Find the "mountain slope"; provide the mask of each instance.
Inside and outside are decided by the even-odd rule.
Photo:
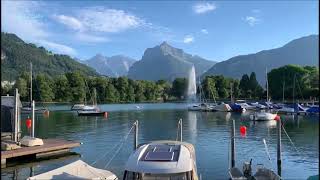
[[[98,75],[95,70],[87,66],[76,61],[70,57],[66,55],[53,54],[49,51],[42,47],[37,47],[33,44],[28,44],[15,35],[9,33],[5,33],[1,32],[1,55],[5,58],[1,58],[1,80],[15,80],[20,73],[24,71],[30,71],[29,66],[31,61],[33,65],[33,71],[35,74],[42,73],[46,74],[52,77],[57,75],[62,74],[67,72],[80,71],[85,75]]]
[[[206,60],[198,56],[193,56],[184,52],[182,49],[178,49],[171,46],[168,43],[164,42],[162,44],[153,48],[149,48],[145,51],[143,56],[141,60],[134,63],[130,69],[128,74],[129,78],[143,80],[158,80],[162,79],[171,81],[178,77],[188,77],[189,72],[193,64],[195,67],[196,75],[199,76],[213,65],[215,64],[215,62]]]
[[[260,84],[264,85],[266,81],[265,76],[266,67],[268,71],[274,68],[289,64],[293,64],[305,66],[306,65],[314,65],[318,66],[319,52],[318,35],[311,35],[297,39],[296,39],[279,48],[268,50],[266,50],[253,54],[237,56],[216,64],[205,73],[204,73],[202,77],[209,75],[223,75],[229,77],[236,78],[240,79],[244,73],[249,74],[253,71],[256,73],[256,77]]]
[[[110,57],[106,57],[101,55],[102,54],[97,54],[97,55],[88,60],[83,62],[84,63],[93,68],[97,70],[96,71],[103,75],[109,76],[112,77],[126,76],[128,73],[130,67],[136,60],[133,59],[128,57],[119,55]]]

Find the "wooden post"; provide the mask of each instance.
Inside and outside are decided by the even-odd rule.
[[[134,144],[134,149],[135,151],[138,147],[138,125],[139,127],[138,119],[135,123],[135,128],[133,129],[135,129]]]
[[[180,132],[180,140],[182,143],[182,119],[179,120]]]
[[[18,141],[18,131],[17,133],[18,129],[18,90],[16,87],[15,92],[15,94],[14,99],[15,97],[14,106],[14,135],[13,139],[15,143],[16,142]]]
[[[235,121],[233,118],[232,122],[231,133],[231,168],[235,167]]]
[[[32,107],[31,105],[32,115],[32,132],[31,137],[34,137],[35,133],[34,135],[35,129],[35,103],[36,102],[32,101]]]
[[[277,137],[278,135],[277,140],[277,165],[278,175],[281,176],[281,117],[277,122]]]

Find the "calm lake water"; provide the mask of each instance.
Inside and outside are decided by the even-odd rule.
[[[78,117],[77,113],[69,111],[70,105],[49,105],[51,112],[48,118],[39,113],[36,118],[36,136],[42,138],[60,138],[78,141],[83,143],[80,147],[72,150],[81,156],[75,155],[57,159],[31,163],[12,165],[2,170],[0,179],[26,179],[32,173],[36,175],[59,167],[74,161],[80,158],[89,164],[99,159],[94,167],[107,169],[115,173],[121,179],[126,161],[133,149],[133,133],[131,133],[123,147],[106,168],[105,167],[115,152],[114,148],[124,137],[132,126],[135,120],[139,120],[139,144],[154,140],[169,139],[175,140],[177,133],[177,124],[180,118],[183,120],[183,140],[195,144],[198,172],[205,179],[228,179],[228,172],[230,152],[230,130],[232,119],[236,120],[236,166],[241,167],[243,162],[253,159],[253,165],[262,164],[276,171],[276,149],[277,137],[275,124],[264,122],[251,123],[247,114],[215,112],[191,112],[187,110],[187,104],[163,103],[164,104],[130,104],[100,105],[101,109],[109,112],[108,118],[100,117]],[[319,116],[286,116],[281,116],[286,130],[299,152],[296,151],[285,134],[282,134],[282,178],[287,179],[306,179],[310,176],[318,174],[319,168]],[[244,124],[247,128],[247,134],[244,138],[240,136],[239,127]],[[26,115],[22,115],[22,133],[27,134],[25,122]],[[269,161],[263,142],[264,137],[268,145],[271,161]],[[105,158],[103,155],[113,149]],[[137,109],[137,105],[142,109]]]

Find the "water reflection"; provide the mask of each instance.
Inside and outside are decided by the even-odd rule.
[[[145,143],[153,140],[168,139],[175,140],[177,133],[177,124],[180,118],[183,120],[183,140],[195,144],[198,170],[202,175],[202,179],[211,179],[214,177],[218,179],[227,179],[228,175],[228,167],[229,161],[228,156],[230,148],[230,128],[232,119],[236,120],[236,162],[241,167],[243,162],[254,158],[254,164],[261,163],[276,168],[276,125],[272,122],[258,122],[254,123],[249,120],[248,113],[212,112],[190,112],[186,110],[186,104],[137,104],[144,108],[140,110],[135,109],[135,104],[125,104],[123,105],[101,105],[102,109],[108,111],[108,118],[100,117],[79,117],[76,112],[62,111],[51,111],[49,118],[44,118],[40,113],[36,118],[36,136],[43,138],[61,138],[79,141],[84,143],[80,147],[74,150],[81,155],[81,159],[89,164],[99,158],[104,154],[112,149],[128,132],[135,120],[139,120],[139,143]],[[309,176],[318,173],[319,129],[319,125],[318,116],[294,116],[280,115],[285,128],[295,145],[302,153],[297,153],[286,136],[282,133],[283,155],[283,177],[288,178],[305,179]],[[123,173],[124,166],[129,156],[133,150],[133,134],[130,134],[123,148],[107,169],[115,173],[121,178]],[[62,160],[55,162],[50,162],[39,165],[32,165],[35,175],[41,173],[48,171],[66,164],[70,161],[67,160]],[[13,179],[13,170],[18,169],[18,179],[26,179],[30,174],[30,167],[18,167],[14,166],[11,170],[10,174],[3,172],[2,179]],[[263,138],[266,138],[272,161],[271,166],[264,150]],[[96,163],[94,167],[103,168],[109,160],[111,156],[107,156]],[[247,135],[241,138],[239,129],[241,125],[247,127]],[[27,131],[25,123],[25,115],[22,119],[22,129],[24,135]],[[62,107],[56,106],[55,109],[70,108],[65,105]]]

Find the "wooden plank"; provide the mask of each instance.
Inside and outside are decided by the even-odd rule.
[[[79,142],[75,142],[63,140],[55,139],[43,139],[44,145],[40,146],[28,147],[23,147],[19,149],[12,150],[6,151],[1,151],[1,159],[6,159],[14,157],[24,156],[25,155],[29,155],[46,152],[63,149],[68,149],[80,146],[80,144]]]
[[[63,149],[59,150],[53,151],[41,153],[36,154],[36,158],[40,158],[53,156],[66,153],[70,152],[70,149]]]

